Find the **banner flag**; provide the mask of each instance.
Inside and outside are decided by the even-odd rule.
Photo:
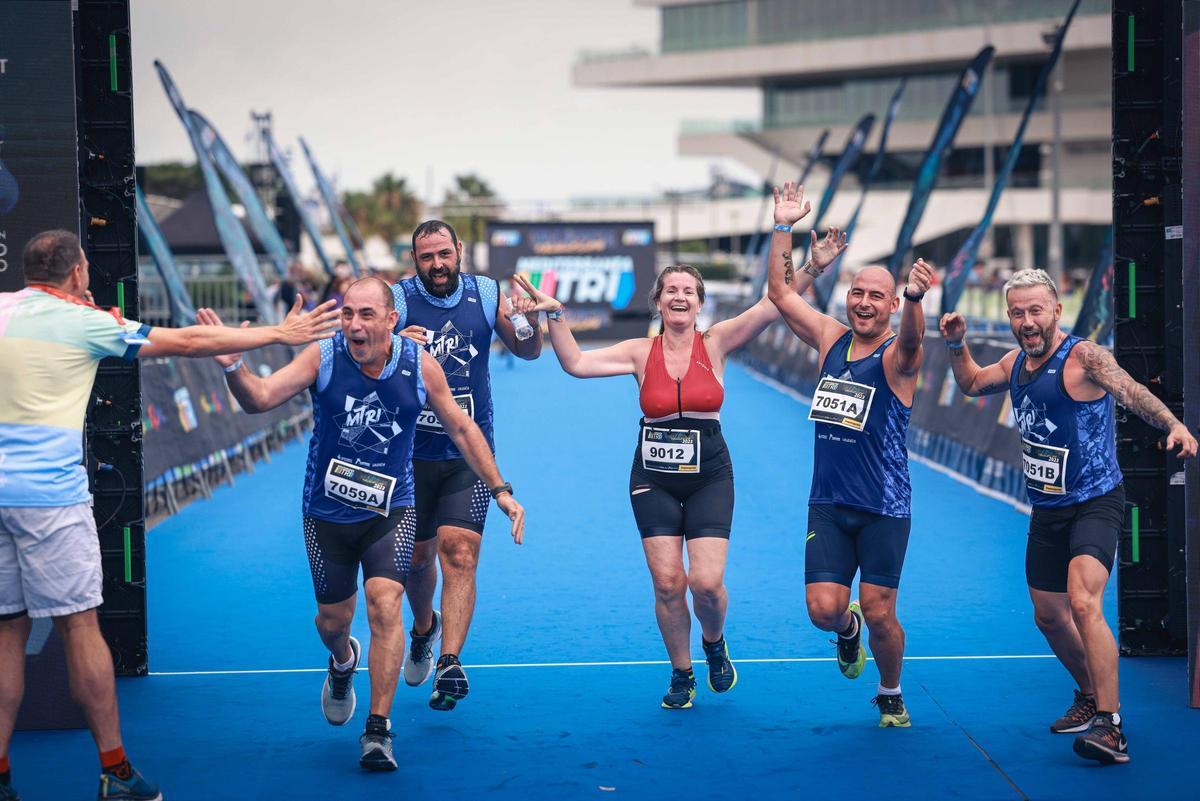
[[[321,232],[315,221],[304,206],[303,198],[288,167],[287,160],[277,146],[269,131],[264,131],[263,137],[271,163],[285,186],[301,222],[313,245],[317,257],[328,277],[333,275],[333,266],[324,250]]]
[[[1086,338],[1103,345],[1110,345],[1115,319],[1114,294],[1114,264],[1113,231],[1110,226],[1102,250],[1086,288],[1081,308],[1072,331],[1074,335]]]
[[[848,242],[852,241],[853,233],[871,185],[882,168],[886,155],[886,147],[891,126],[899,110],[903,93],[908,79],[902,78],[890,101],[881,132],[879,149],[862,183],[859,201],[844,231]],[[826,311],[834,289],[838,281],[842,256],[839,256],[813,284],[813,291],[818,307],[822,312]]]
[[[265,285],[260,267],[249,236],[235,215],[216,170],[208,156],[207,149],[192,124],[188,109],[165,67],[157,59],[154,64],[167,95],[188,134],[206,185],[214,222],[223,246],[235,270],[248,289],[261,321],[272,324],[279,322],[279,315]]]
[[[1075,0],[1063,24],[1059,28],[1052,52],[1042,67],[1035,82],[1004,164],[997,173],[986,209],[980,221],[960,247],[945,271],[941,301],[941,314],[954,311],[966,286],[966,282],[977,259],[979,247],[991,223],[1002,194],[1019,158],[1024,136],[1030,119],[1045,90],[1050,75],[1060,56],[1064,39],[1081,0]]]
[[[361,275],[360,267],[348,232],[339,213],[340,203],[331,185],[321,171],[303,137],[299,141],[313,173],[320,193],[325,203],[333,226],[343,246],[347,260],[355,277]]]
[[[290,258],[285,242],[267,213],[256,190],[226,144],[213,125],[197,109],[190,109],[192,123],[205,146],[212,161],[237,195],[246,213],[246,219],[257,240],[266,251],[274,267],[278,277],[286,277]]]
[[[140,185],[135,185],[138,230],[162,279],[167,296],[172,324],[176,327],[195,325],[196,320],[196,311],[189,293],[175,264],[169,247],[146,200]]]
[[[990,45],[983,48],[963,71],[947,103],[933,139],[919,167],[906,214],[899,231],[895,248],[888,262],[888,269],[894,277],[899,277],[903,263],[912,247],[912,240],[938,176],[942,159],[952,150],[953,141],[981,86],[984,71],[994,55],[994,48]]]

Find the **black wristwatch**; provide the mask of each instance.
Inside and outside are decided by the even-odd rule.
[[[911,296],[906,286],[902,293],[903,297],[907,300],[913,302],[920,302],[925,295],[925,293],[921,293],[915,296]]]
[[[495,487],[489,489],[493,499],[498,499],[499,495],[506,492],[511,495],[513,491],[511,483],[505,482]]]

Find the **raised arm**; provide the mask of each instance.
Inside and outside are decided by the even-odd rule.
[[[755,338],[780,316],[777,306],[765,296],[754,305],[732,318],[715,323],[705,333],[705,337],[711,342],[722,357],[742,347]]]
[[[422,351],[421,369],[429,405],[442,423],[444,429],[475,473],[491,489],[499,488],[504,483],[487,440],[473,419],[464,412],[452,396],[442,368],[428,352]],[[523,541],[524,510],[514,498],[510,488],[495,495],[497,504],[512,522],[512,537],[518,545]]]
[[[644,340],[625,340],[614,345],[584,352],[580,349],[562,314],[564,307],[559,301],[535,288],[521,274],[513,275],[513,283],[526,292],[534,302],[534,309],[547,312],[550,338],[557,358],[564,371],[575,377],[586,378],[636,374],[636,357],[639,347],[644,347]]]
[[[239,353],[273,344],[303,345],[319,339],[332,337],[339,328],[339,314],[334,300],[327,301],[309,312],[302,310],[303,299],[298,293],[295,303],[281,325],[233,328],[218,325],[196,325],[177,329],[163,328],[151,328],[148,337],[150,344],[142,346],[138,353],[139,358],[170,356],[200,357]]]
[[[960,389],[964,394],[974,397],[995,394],[1008,390],[1009,377],[1016,355],[1015,350],[1009,352],[998,362],[982,368],[974,361],[964,340],[966,325],[965,318],[959,313],[955,312],[944,315],[940,321],[940,330],[949,350],[950,362],[955,379]]]
[[[320,345],[313,344],[306,348],[286,366],[263,379],[242,364],[242,353],[218,355],[215,360],[226,372],[225,377],[232,393],[244,410],[249,413],[261,413],[279,406],[316,381],[320,366]],[[197,314],[198,327],[214,328],[222,326],[221,320],[212,309],[200,309]],[[245,330],[249,323],[243,323],[241,328],[232,330]],[[238,369],[230,371],[236,363]]]
[[[774,218],[777,227],[773,230],[768,265],[768,297],[778,309],[791,330],[810,346],[819,350],[823,341],[842,328],[840,323],[815,309],[803,299],[802,295],[811,285],[813,281],[846,247],[846,236],[832,227],[823,240],[818,242],[815,231],[811,233],[810,261],[797,272],[792,259],[792,234],[789,229],[809,212],[812,205],[806,202],[801,205],[804,188],[785,183],[783,190],[776,189]]]
[[[1107,391],[1116,401],[1152,426],[1168,432],[1167,450],[1172,450],[1178,445],[1180,458],[1196,456],[1197,450],[1197,440],[1174,415],[1148,388],[1134,380],[1126,371],[1121,368],[1108,350],[1090,341],[1083,341],[1072,348],[1072,356],[1082,367],[1086,376],[1091,382]]]
[[[925,329],[925,318],[921,304],[921,300],[932,284],[933,273],[931,267],[920,258],[911,269],[903,296],[904,300],[899,331],[896,342],[895,365],[899,372],[905,375],[913,375],[919,371],[921,365],[923,352],[922,346]]]

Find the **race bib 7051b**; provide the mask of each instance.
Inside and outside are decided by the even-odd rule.
[[[1065,494],[1066,467],[1069,449],[1038,444],[1022,438],[1022,457],[1023,471],[1029,488],[1048,494]]]

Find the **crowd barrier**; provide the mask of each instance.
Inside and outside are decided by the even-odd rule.
[[[942,344],[933,318],[928,319],[924,358],[910,422],[908,446],[910,453],[925,458],[1019,504],[1028,504],[1022,470],[1020,441],[1007,392],[979,398],[965,397],[959,390],[951,372],[947,350]],[[810,398],[819,376],[818,353],[799,340],[781,319],[734,356],[748,367]],[[979,364],[992,364],[1015,345],[1001,341],[969,339],[972,355]],[[714,319],[728,319],[743,310],[743,304],[719,302]]]

